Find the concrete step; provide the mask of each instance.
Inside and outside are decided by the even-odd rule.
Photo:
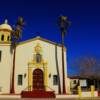
[[[54,92],[55,91],[48,91],[38,90],[36,91],[22,91],[21,96],[21,98],[55,98],[56,96]]]

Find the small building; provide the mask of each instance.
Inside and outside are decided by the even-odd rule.
[[[68,77],[70,78],[70,88],[72,93],[77,93],[78,87],[79,85],[81,87],[82,91],[90,91],[91,85],[94,85],[95,86],[95,90],[100,90],[100,79],[91,78],[87,77],[73,76]]]

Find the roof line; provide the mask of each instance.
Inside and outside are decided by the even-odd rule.
[[[39,36],[36,37],[28,40],[27,40],[19,42],[17,45],[17,46],[20,45],[33,41],[37,40],[41,40],[51,44],[53,44],[61,47],[62,45],[57,43],[43,38]],[[65,48],[66,48],[66,47],[65,46]]]

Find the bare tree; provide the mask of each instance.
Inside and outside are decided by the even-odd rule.
[[[100,71],[98,59],[97,61],[97,58],[93,57],[84,57],[80,59],[77,63],[77,64],[79,68],[79,75],[82,76],[88,77],[91,78],[97,78],[97,71]]]
[[[95,57],[94,57],[89,56],[80,58],[76,61],[74,62],[76,63],[72,64],[72,67],[76,68],[76,66],[78,70],[78,74],[77,75],[82,78],[82,77],[85,78],[93,79],[94,81],[94,86],[95,84],[95,80],[99,81],[97,83],[97,87],[99,87],[100,73],[100,63],[99,59]]]

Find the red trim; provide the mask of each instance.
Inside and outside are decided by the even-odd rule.
[[[98,91],[98,96],[100,96],[100,91]]]

